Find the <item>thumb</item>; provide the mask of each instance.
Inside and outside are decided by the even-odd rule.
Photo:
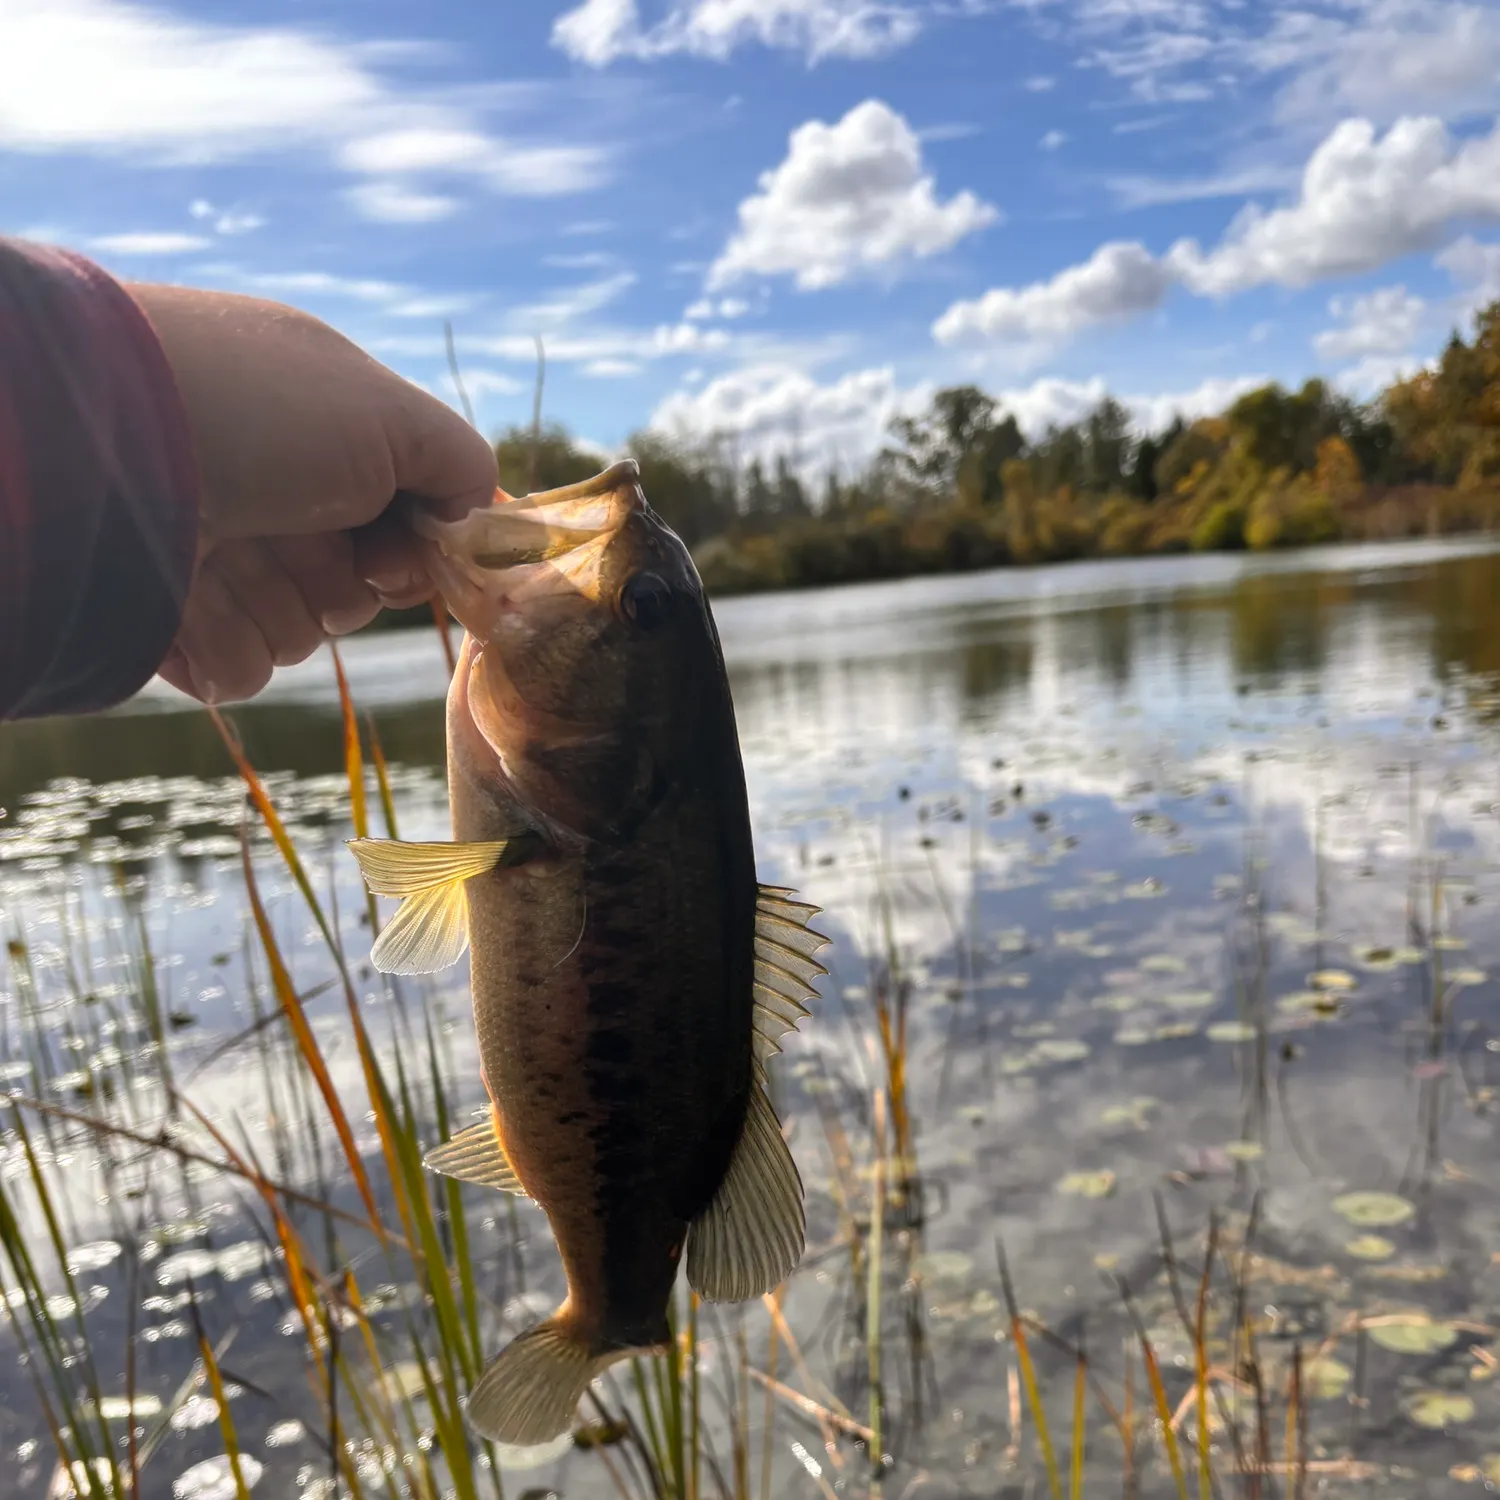
[[[489,442],[456,411],[416,386],[393,375],[393,397],[384,423],[396,490],[420,499],[439,519],[456,520],[475,508],[492,504],[498,481],[496,456]]]

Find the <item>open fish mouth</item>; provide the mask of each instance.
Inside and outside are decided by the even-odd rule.
[[[559,558],[578,547],[617,532],[628,516],[645,507],[636,463],[625,459],[591,478],[578,483],[517,498],[509,498],[473,511],[457,522],[441,522],[414,505],[407,516],[413,529],[443,554],[481,570],[496,571]]]

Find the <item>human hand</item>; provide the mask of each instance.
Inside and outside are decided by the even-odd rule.
[[[497,480],[494,454],[484,439],[450,408],[386,368],[313,316],[279,304],[227,293],[137,283],[126,288],[151,321],[168,359],[186,407],[200,473],[201,504],[198,564],[176,641],[159,672],[172,685],[208,703],[248,698],[266,686],[274,667],[304,660],[326,639],[367,625],[381,606],[404,607],[430,598],[433,591],[412,532],[386,510],[399,490],[419,496],[442,518],[454,519],[492,500]]]

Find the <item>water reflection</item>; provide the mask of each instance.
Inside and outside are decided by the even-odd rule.
[[[1483,1328],[1500,1214],[1492,1163],[1500,1068],[1493,1002],[1500,941],[1486,915],[1500,893],[1494,716],[1500,697],[1500,553],[1475,547],[1404,546],[1297,558],[1164,560],[948,579],[727,603],[718,610],[743,738],[763,878],[795,886],[823,907],[835,945],[824,1001],[779,1072],[811,1191],[812,1262],[788,1293],[788,1320],[849,1412],[870,1410],[862,1286],[840,1271],[851,1220],[870,1232],[871,1136],[881,1127],[894,1164],[882,1183],[892,1258],[888,1437],[906,1474],[922,1463],[987,1496],[1006,1473],[1007,1318],[992,1245],[1003,1238],[1024,1300],[1067,1338],[1085,1324],[1107,1351],[1126,1324],[1100,1269],[1132,1281],[1180,1397],[1189,1362],[1161,1279],[1154,1193],[1187,1254],[1201,1255],[1211,1210],[1232,1240],[1256,1214],[1254,1279],[1272,1352],[1361,1315],[1412,1309]],[[0,998],[8,1082],[89,1109],[97,1080],[152,1041],[147,1027],[112,1010],[135,921],[161,959],[171,1068],[276,1156],[280,1179],[319,1185],[331,1171],[328,1144],[268,1127],[303,1113],[281,1032],[256,1033],[272,1063],[254,1068],[225,1039],[256,1026],[267,991],[248,936],[238,851],[244,796],[212,728],[161,691],[107,720],[15,726],[0,733],[0,911],[27,948]],[[285,1288],[265,1265],[230,1279],[221,1265],[250,1265],[232,1202],[130,1150],[69,1177],[68,1238],[81,1245],[124,1239],[129,1220],[186,1225],[151,1274],[197,1266],[246,1324],[238,1366],[264,1391],[285,1382],[295,1351],[254,1328],[257,1297],[285,1312]],[[327,661],[301,667],[232,718],[298,835],[316,887],[337,893],[338,933],[351,956],[368,948],[363,901],[341,841],[349,835],[336,702]],[[1453,1462],[1479,1462],[1500,1419],[1500,1398],[1456,1351],[1424,1363],[1390,1351],[1369,1355],[1356,1406],[1316,1406],[1311,1431],[1328,1451],[1439,1478]],[[442,836],[440,656],[430,634],[350,643],[345,663],[391,763],[403,835]],[[263,894],[344,1092],[359,1100],[359,1065],[296,891],[257,842]],[[390,1039],[423,1014],[438,1018],[456,1075],[479,1088],[460,975],[394,995],[359,967],[357,999]],[[483,1264],[500,1300],[557,1290],[547,1237],[532,1228],[514,1259],[490,1217]],[[1411,1414],[1416,1395],[1462,1386],[1476,1415],[1434,1439]],[[295,1462],[269,1436],[299,1412],[255,1406],[266,1483],[294,1493]],[[167,1381],[181,1311],[159,1285],[149,1377]],[[1395,1195],[1407,1217],[1365,1229],[1336,1205],[1350,1192]],[[118,1333],[126,1289],[109,1261],[90,1272]],[[36,1440],[25,1389],[16,1389],[1,1442]],[[148,1131],[171,1103],[144,1085],[127,1102]],[[558,1470],[571,1496],[600,1488],[577,1454]],[[92,1003],[77,1005],[77,935],[88,935]],[[212,1442],[184,1437],[180,1467],[213,1460]],[[1066,1388],[1067,1362],[1039,1356],[1045,1386]],[[905,1093],[887,1088],[898,1033]]]

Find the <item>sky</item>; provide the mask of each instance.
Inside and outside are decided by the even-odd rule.
[[[454,403],[444,323],[481,428],[529,422],[538,337],[546,348],[545,414],[608,452],[642,426],[725,441],[739,457],[787,450],[805,470],[857,468],[879,445],[890,420],[951,383],[980,383],[1035,434],[1115,393],[1143,428],[1222,407],[1243,388],[1322,375],[1361,397],[1422,364],[1500,288],[1500,0],[484,0],[173,0],[0,0],[0,231],[77,247],[123,278],[178,282],[278,298],[324,318],[404,375]]]

